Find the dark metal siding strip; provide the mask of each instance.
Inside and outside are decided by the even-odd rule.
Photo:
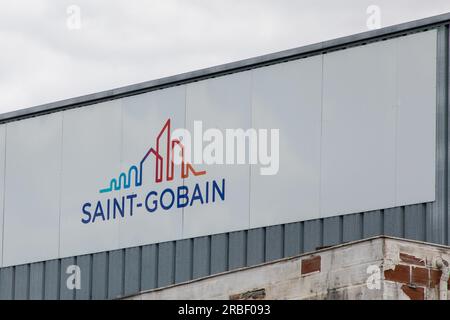
[[[363,214],[363,237],[366,238],[378,235],[383,234],[383,216],[380,209],[375,211],[367,212]]]
[[[246,231],[238,231],[236,232],[231,232],[229,235],[229,270],[231,270],[242,267],[246,267],[246,257],[247,253],[246,246],[247,248],[246,239]]]
[[[60,297],[59,293],[60,285],[60,260],[51,260],[45,262],[45,271],[44,294],[44,298],[47,300],[58,300]]]
[[[76,263],[80,269],[81,276],[80,283],[81,288],[75,291],[75,296],[76,300],[87,300],[91,299],[92,281],[92,273],[93,255],[84,255],[82,256],[78,256]]]
[[[158,257],[158,244],[153,244],[151,245],[147,245],[142,247],[141,267],[141,290],[149,290],[157,287],[157,279]]]
[[[30,264],[30,276],[29,293],[29,299],[32,300],[42,300],[44,297],[44,262],[39,262],[35,263]]]
[[[363,215],[359,213],[357,214],[351,214],[343,216],[343,242],[355,241],[356,240],[362,239],[363,235],[363,218],[362,220]]]
[[[8,267],[0,269],[0,300],[9,300],[13,299],[14,295],[14,267]]]
[[[442,26],[437,29],[437,88],[436,96],[437,100],[436,113],[436,148],[436,199],[432,206],[431,210],[427,211],[428,221],[428,226],[427,238],[431,241],[436,243],[445,244],[447,231],[443,226],[447,225],[448,199],[448,74],[449,66],[448,62],[449,42],[448,26]]]
[[[192,279],[193,257],[193,243],[192,239],[188,239],[182,240],[176,242],[175,280],[175,284],[176,283],[184,282]]]
[[[284,256],[289,257],[296,256],[302,252],[302,222],[297,222],[295,223],[289,223],[284,226]]]
[[[14,284],[14,299],[17,300],[25,300],[29,299],[29,265],[21,265],[15,267]]]
[[[134,247],[125,249],[125,255],[124,290],[124,294],[129,295],[140,291],[140,286],[141,278],[140,280],[141,272],[140,270],[141,266],[141,247]]]
[[[219,273],[228,270],[228,234],[219,234],[211,236],[211,274]]]
[[[425,210],[425,204],[419,204],[417,205],[405,206],[405,238],[414,240],[425,241],[425,232],[426,228],[425,225],[426,221]]]
[[[210,237],[208,236],[202,237],[194,238],[193,243],[193,277],[194,279],[207,276],[210,274],[210,263],[211,259],[210,248],[211,250],[210,243]]]
[[[266,254],[265,261],[271,261],[283,258],[284,253],[284,225],[277,225],[275,226],[271,226],[266,228],[265,247],[266,245]]]
[[[327,217],[329,218],[324,218],[323,223],[323,245],[325,246],[329,246],[336,245],[342,242],[342,218],[340,217]]]
[[[109,252],[108,267],[108,299],[114,299],[123,296],[124,280],[124,250],[116,250]]]
[[[174,269],[175,265],[175,245],[174,241],[169,241],[171,242],[167,242],[159,244],[158,253],[158,287],[168,286],[174,283],[174,279],[175,271]]]
[[[265,228],[258,228],[256,229],[252,229],[247,232],[247,265],[250,266],[259,264],[265,262],[265,250],[266,246],[265,235]]]
[[[99,253],[93,254],[92,259],[92,299],[98,300],[107,299],[108,277],[108,253],[103,252]]]
[[[317,220],[304,221],[304,227],[303,238],[304,252],[309,252],[314,251],[318,248],[323,246],[322,225],[322,219],[315,219]]]
[[[60,299],[63,300],[71,300],[75,299],[75,289],[69,289],[67,285],[67,281],[69,277],[69,276],[73,275],[73,273],[67,274],[67,268],[72,265],[75,265],[75,258],[71,257],[67,258],[61,259],[61,263],[60,282]]]
[[[400,237],[404,237],[404,207],[398,207],[394,208],[384,209],[384,234],[389,236]]]

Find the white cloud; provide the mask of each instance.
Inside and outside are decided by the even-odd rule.
[[[356,0],[285,0],[281,1],[269,0],[134,0],[98,1],[0,0],[0,113],[5,112],[157,78],[308,44],[366,30],[366,9],[371,3],[380,6],[382,11],[382,25],[385,26],[450,11],[450,3],[446,0],[425,1],[419,0],[382,0],[378,1]],[[66,25],[67,16],[66,9],[71,4],[81,7],[81,30],[69,30]]]

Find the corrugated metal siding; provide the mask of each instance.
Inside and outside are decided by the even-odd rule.
[[[437,147],[436,202],[427,203],[287,224],[176,241],[48,261],[0,269],[0,299],[111,299],[155,288],[169,285],[229,270],[252,265],[315,250],[320,247],[332,245],[382,234],[450,245],[450,222],[448,218],[448,160],[448,56],[449,34],[447,25],[438,30]],[[73,263],[81,268],[81,290],[68,290],[66,284],[67,279],[66,268]]]
[[[425,241],[430,238],[426,226],[432,212],[432,204],[428,203],[321,219],[196,238],[162,243],[74,257],[0,269],[0,299],[92,299],[112,299],[150,289],[169,285],[229,270],[296,255],[323,247],[383,234]],[[67,275],[66,268],[74,263],[81,268],[81,290],[68,290],[66,286]]]

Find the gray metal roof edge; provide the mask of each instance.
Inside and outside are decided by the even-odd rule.
[[[166,87],[182,84],[225,74],[258,67],[304,56],[319,54],[325,51],[335,49],[342,47],[390,36],[394,36],[402,33],[425,28],[438,26],[450,22],[450,13],[445,13],[440,15],[429,17],[422,19],[342,37],[317,43],[273,53],[215,66],[167,77],[121,87],[96,93],[81,96],[5,113],[0,115],[0,123],[4,123],[33,116],[55,112],[69,108],[75,108],[84,106],[150,91]]]

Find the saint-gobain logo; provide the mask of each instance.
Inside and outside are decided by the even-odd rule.
[[[136,192],[91,202],[87,202],[82,205],[82,223],[86,224],[107,221],[131,216],[142,207],[149,213],[153,213],[159,209],[168,210],[174,207],[182,208],[196,204],[201,205],[225,200],[225,178],[220,181],[214,180],[196,184],[191,191],[188,186],[181,185],[175,188],[166,188],[159,194],[155,191],[144,192],[143,196]],[[141,187],[146,174],[145,169],[145,163],[154,162],[156,184],[166,181],[173,181],[175,174],[175,164],[181,165],[181,178],[187,178],[191,175],[198,176],[206,175],[206,171],[196,171],[191,163],[185,159],[185,148],[180,139],[171,139],[171,122],[169,118],[156,138],[155,146],[150,147],[138,164],[130,167],[127,172],[123,172],[116,178],[112,178],[107,186],[99,190],[99,194],[112,194],[116,191],[126,190],[135,187]],[[175,158],[180,159],[175,162]]]

